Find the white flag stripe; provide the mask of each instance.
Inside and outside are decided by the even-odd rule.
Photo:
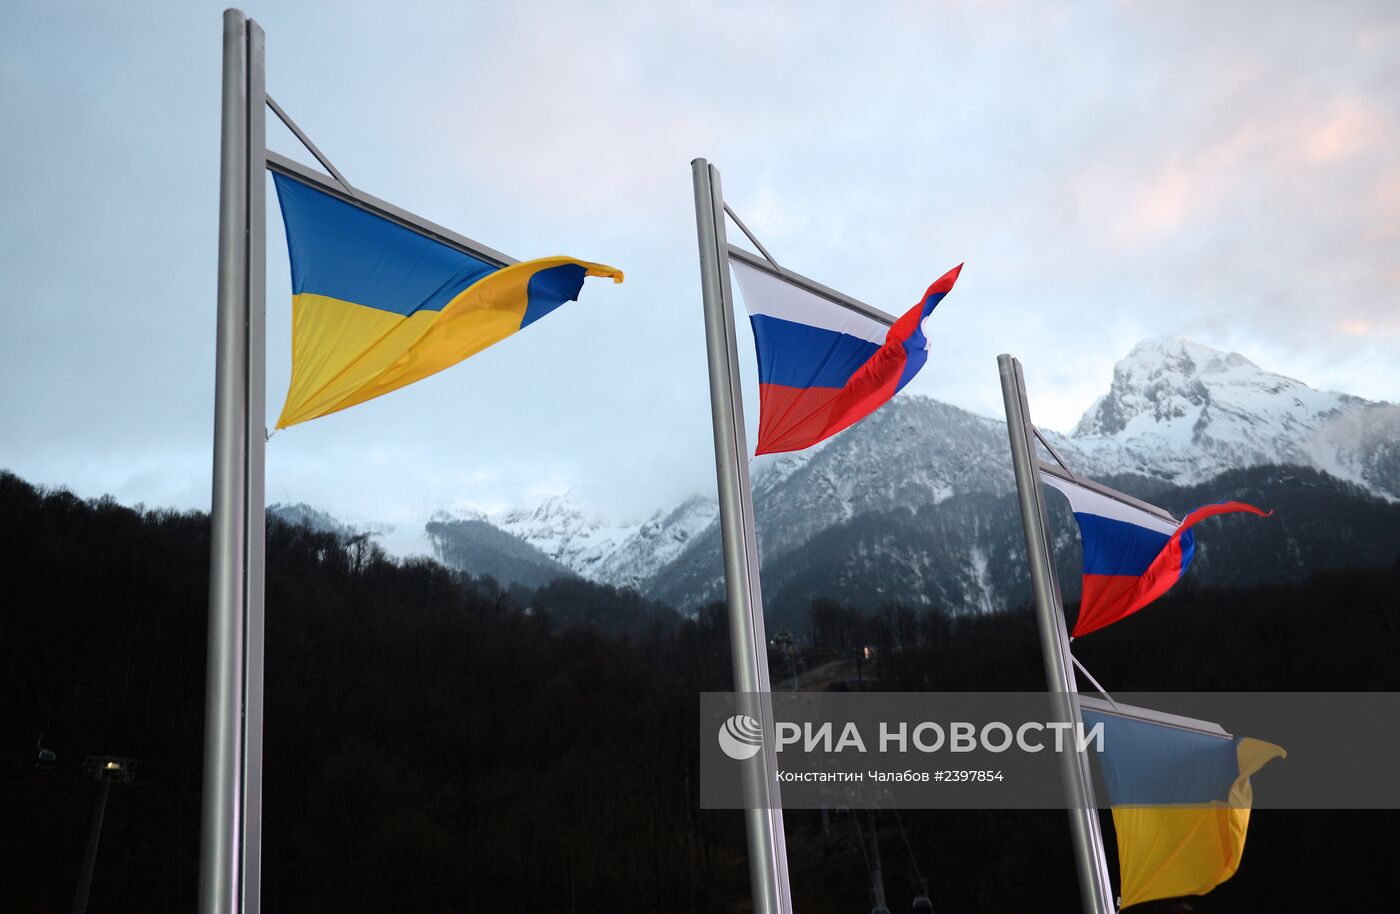
[[[924,343],[923,347],[926,351],[931,350],[932,346],[933,337],[930,331],[930,325],[933,320],[936,313],[936,308],[934,312],[930,312],[928,316],[923,319],[920,325],[920,329],[924,336]]]
[[[762,315],[844,334],[880,345],[885,342],[888,330],[884,324],[792,284],[768,272],[734,259],[730,261],[749,315]]]
[[[1042,481],[1065,495],[1075,513],[1085,513],[1128,523],[1168,535],[1175,532],[1178,525],[1164,520],[1155,515],[1043,471],[1039,474]]]

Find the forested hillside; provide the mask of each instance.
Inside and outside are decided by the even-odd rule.
[[[696,692],[729,685],[727,626],[717,606],[688,619],[636,595],[569,578],[532,591],[462,577],[433,563],[390,561],[370,543],[276,523],[268,528],[265,910],[275,912],[542,910],[547,911],[729,911],[747,908],[748,881],[740,816],[697,810]],[[112,787],[90,911],[154,913],[192,910],[197,875],[208,548],[207,517],[192,513],[146,512],[33,487],[7,473],[0,476],[0,740],[0,883],[6,912],[52,912],[68,905],[80,864],[93,788],[78,770],[86,753],[139,757],[138,779]],[[1250,590],[1182,592],[1082,642],[1081,655],[1105,685],[1120,689],[1394,689],[1400,680],[1400,566],[1331,573],[1306,581]],[[922,873],[938,911],[1076,911],[1064,815],[1058,812],[880,813],[879,826],[892,909],[906,910]],[[820,600],[792,629],[810,655],[840,658],[860,644],[877,646],[861,684],[886,689],[1037,688],[1041,676],[1033,623],[1025,611],[959,617],[891,604],[871,614]],[[1197,904],[1201,911],[1335,910],[1385,897],[1400,844],[1400,813],[1255,813],[1243,867],[1234,880]],[[856,821],[836,814],[825,831],[815,811],[788,814],[794,892],[803,913],[869,910],[868,881]],[[59,754],[53,771],[33,766],[39,739]]]

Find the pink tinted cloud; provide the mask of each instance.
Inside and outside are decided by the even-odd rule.
[[[1366,149],[1374,149],[1384,142],[1390,126],[1382,112],[1365,100],[1353,97],[1344,99],[1335,104],[1330,112],[1313,122],[1302,135],[1301,159],[1309,164],[1331,163],[1351,156]]]

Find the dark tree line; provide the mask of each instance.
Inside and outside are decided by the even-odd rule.
[[[1165,598],[1133,616],[1075,642],[1075,653],[1110,691],[1394,691],[1400,688],[1400,559],[1388,568],[1319,573],[1306,582],[1240,590],[1197,591],[1187,580]],[[1392,863],[1400,854],[1400,811],[1292,811],[1264,809],[1253,812],[1242,867],[1234,878],[1194,904],[1201,912],[1272,911],[1394,910],[1400,882]],[[986,615],[954,615],[888,603],[870,614],[826,599],[812,602],[809,629],[816,649],[851,657],[856,646],[873,645],[875,654],[864,672],[865,688],[891,691],[1036,690],[1045,688],[1037,630],[1029,611]],[[988,899],[1035,897],[1028,883],[1049,887],[1055,859],[1068,868],[1064,816],[1059,813],[904,812],[915,850],[948,878],[934,895],[939,910],[1001,910]],[[991,839],[998,852],[987,857],[987,843],[967,839],[1014,822],[1013,832]],[[1033,905],[1015,910],[1069,910],[1065,907]],[[1114,847],[1111,816],[1105,815],[1109,848]],[[1116,885],[1116,860],[1109,856]],[[1071,622],[1077,606],[1066,609]]]
[[[269,911],[457,911],[509,906],[543,910],[725,910],[747,891],[738,817],[700,812],[696,799],[695,691],[723,686],[726,631],[710,616],[694,622],[631,594],[561,582],[524,596],[461,577],[430,561],[391,561],[371,542],[274,523],[268,529],[264,908]],[[91,906],[92,911],[188,912],[196,899],[209,535],[206,515],[141,511],[33,487],[0,474],[0,695],[0,823],[0,910],[51,911],[66,908],[77,878],[92,791],[79,769],[86,753],[139,757],[137,781],[112,787]],[[39,737],[59,755],[53,771],[33,767]]]
[[[268,528],[265,908],[270,912],[377,910],[428,912],[515,908],[546,911],[727,911],[747,908],[748,878],[740,816],[698,809],[696,692],[729,687],[728,626],[719,605],[688,619],[633,593],[565,579],[533,591],[465,578],[432,562],[390,560],[372,543],[275,523]],[[191,911],[197,878],[209,520],[199,513],[143,511],[33,488],[10,474],[0,476],[0,910],[51,911],[66,907],[76,880],[92,792],[78,767],[89,752],[141,758],[138,779],[112,789],[90,911]],[[1081,655],[1100,679],[1116,688],[1394,688],[1400,569],[1326,575],[1303,584],[1236,592],[1183,592],[1083,642]],[[905,909],[925,876],[938,911],[1073,911],[1077,905],[1063,813],[1053,812],[881,813],[879,831],[892,907]],[[841,658],[862,645],[876,648],[863,674],[884,689],[1038,688],[1041,662],[1028,613],[970,616],[889,606],[869,615],[828,601],[815,604],[798,639],[814,658]],[[1395,888],[1398,815],[1258,812],[1241,874],[1199,905],[1204,911],[1334,908]],[[869,910],[869,884],[856,820],[794,810],[788,817],[794,892],[804,913]],[[53,771],[33,767],[40,734],[59,759]]]

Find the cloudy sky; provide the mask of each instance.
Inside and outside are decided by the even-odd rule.
[[[496,509],[562,490],[613,515],[634,516],[714,484],[689,160],[703,154],[722,168],[727,199],[782,263],[891,311],[904,311],[943,270],[966,260],[958,287],[940,308],[931,362],[910,388],[992,416],[1001,413],[994,355],[1007,350],[1024,358],[1039,422],[1066,429],[1109,383],[1114,362],[1147,335],[1183,334],[1315,385],[1391,401],[1400,399],[1400,5],[1145,4],[877,3],[707,3],[256,4],[247,9],[268,31],[268,88],[355,185],[521,258],[563,253],[618,265],[628,273],[622,287],[591,280],[581,301],[450,371],[374,402],[279,433],[268,446],[268,500],[309,502],[346,517],[411,525],[439,507]],[[212,415],[221,5],[191,2],[78,4],[8,0],[0,14],[0,250],[7,320],[0,336],[0,465],[37,482],[154,506],[208,507]],[[289,281],[280,219],[269,197],[269,426],[280,407],[289,372]],[[270,124],[269,147],[301,157],[292,136]]]

